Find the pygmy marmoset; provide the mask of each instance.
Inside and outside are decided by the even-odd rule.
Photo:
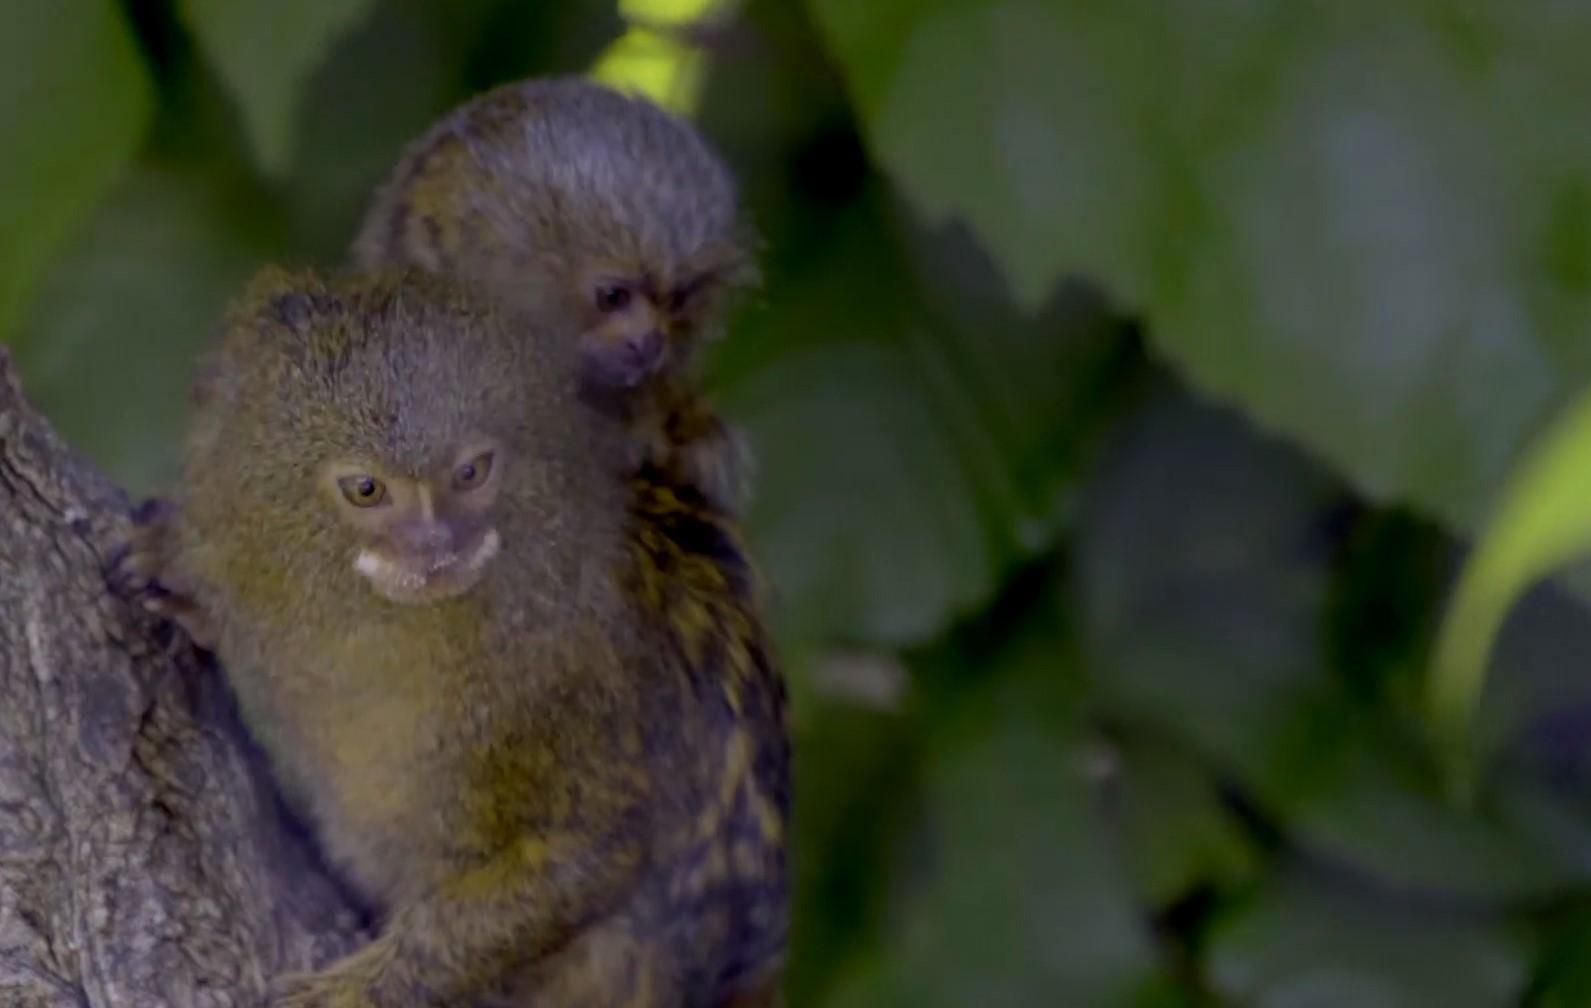
[[[628,417],[636,459],[654,464],[677,484],[701,490],[716,507],[735,510],[745,497],[751,459],[737,431],[723,423],[701,392],[694,368],[697,347],[721,330],[728,295],[752,282],[755,272],[731,174],[696,129],[651,103],[578,78],[548,78],[503,85],[458,107],[411,144],[369,208],[352,253],[364,269],[401,265],[457,274],[486,284],[500,296],[516,297],[538,288],[563,298],[582,323],[578,337],[586,389]]]
[[[658,479],[627,475],[629,430],[579,401],[575,340],[560,306],[506,310],[436,276],[321,278],[267,271],[236,306],[202,371],[180,489],[141,563],[191,598],[187,614],[209,639],[289,801],[309,817],[329,858],[382,912],[374,943],[319,972],[279,979],[272,1008],[407,1008],[418,1005],[648,1006],[682,1008],[773,1002],[787,931],[788,751],[783,684],[766,649],[752,581],[732,523]]]

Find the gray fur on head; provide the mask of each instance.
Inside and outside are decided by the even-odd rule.
[[[517,259],[552,257],[567,265],[646,275],[663,284],[681,281],[691,271],[713,269],[732,284],[749,279],[734,179],[721,160],[692,126],[650,102],[580,78],[562,77],[525,81],[499,87],[460,106],[412,144],[372,206],[355,247],[355,259],[366,268],[402,260],[433,269],[451,267],[471,249]]]

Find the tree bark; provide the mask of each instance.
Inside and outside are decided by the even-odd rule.
[[[127,496],[71,452],[23,397],[8,355],[0,347],[0,1008],[166,1008],[260,1004],[266,978],[282,970],[313,968],[362,941],[358,910],[316,864],[301,834],[286,820],[236,719],[217,669],[175,629],[113,592],[106,571],[129,529]]]

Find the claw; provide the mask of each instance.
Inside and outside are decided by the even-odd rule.
[[[150,498],[141,502],[132,512],[133,528],[127,542],[118,546],[108,562],[106,575],[111,587],[124,597],[133,600],[158,588],[157,574],[160,566],[160,544],[168,523],[175,512],[175,506],[161,498]]]
[[[168,570],[171,532],[179,514],[176,505],[167,499],[155,497],[140,502],[131,513],[133,527],[128,540],[117,548],[107,564],[106,578],[114,593],[154,615],[180,625],[200,648],[213,649],[215,634],[202,609],[187,591],[165,579]]]

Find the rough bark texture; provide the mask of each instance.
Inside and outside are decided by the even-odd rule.
[[[177,631],[112,593],[105,572],[127,529],[127,497],[73,454],[22,397],[9,358],[0,347],[0,1008],[43,1006],[114,1008],[257,1005],[267,977],[283,969],[306,969],[341,954],[360,939],[355,910],[317,868],[280,812],[239,729],[217,672]]]

